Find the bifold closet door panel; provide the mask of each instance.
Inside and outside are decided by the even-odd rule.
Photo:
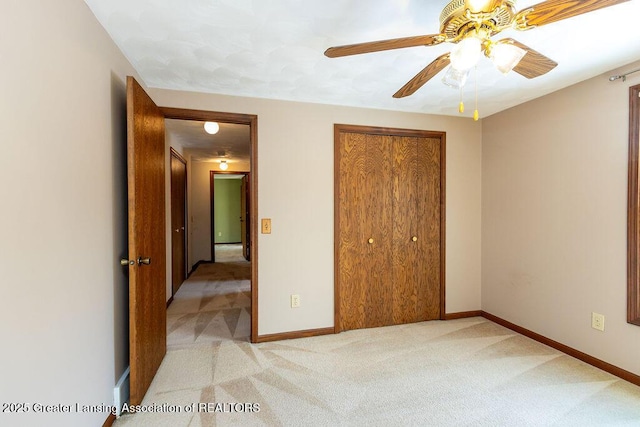
[[[401,324],[415,322],[417,317],[418,293],[418,288],[422,282],[421,276],[422,270],[417,248],[421,243],[419,225],[420,219],[417,213],[417,202],[420,192],[418,185],[418,138],[412,137],[394,137],[392,150],[393,166],[393,199],[392,270],[393,282],[392,286],[393,324]]]
[[[415,322],[440,318],[443,261],[441,257],[442,197],[441,192],[444,166],[441,162],[444,148],[444,134],[432,136],[422,131],[408,132],[377,128],[352,129],[357,127],[344,126],[336,135],[336,330],[341,331]]]
[[[401,324],[440,318],[440,140],[433,138],[405,137],[395,137],[393,147],[393,234],[392,257],[393,279],[393,324]]]
[[[341,133],[339,148],[340,152],[339,177],[339,206],[338,213],[340,225],[339,245],[337,265],[340,301],[340,330],[348,330],[387,325],[391,318],[390,293],[389,285],[391,281],[390,261],[389,256],[390,212],[383,206],[391,204],[390,176],[391,172],[390,156],[386,153],[391,147],[387,137],[354,133]]]
[[[393,321],[393,276],[391,255],[392,251],[393,206],[392,191],[392,160],[391,155],[394,138],[390,136],[372,135],[366,135],[367,155],[368,164],[366,182],[367,191],[369,195],[363,215],[364,230],[370,233],[373,243],[367,243],[368,253],[362,267],[366,269],[367,279],[362,285],[366,287],[367,305],[364,311],[366,319],[366,327],[376,327],[390,325]]]
[[[417,160],[418,169],[417,178],[417,185],[419,197],[417,199],[417,215],[419,219],[417,230],[419,239],[416,243],[415,264],[422,270],[418,274],[420,281],[417,290],[417,321],[440,319],[441,295],[441,167],[441,140],[437,138],[420,138]]]

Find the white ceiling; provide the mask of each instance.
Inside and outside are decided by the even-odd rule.
[[[156,0],[85,0],[99,20],[139,73],[148,87],[397,110],[458,116],[459,92],[442,84],[439,75],[409,98],[395,99],[391,95],[439,55],[452,49],[450,44],[412,48],[332,59],[326,58],[322,52],[332,46],[439,32],[439,14],[449,0],[188,0],[178,1]],[[632,1],[524,32],[507,30],[494,38],[512,37],[556,61],[560,65],[545,76],[530,81],[515,73],[503,76],[484,58],[477,68],[480,116],[484,117],[640,59],[640,33],[637,21],[640,14],[640,0]],[[473,81],[471,77],[465,93],[468,117],[472,114]],[[522,0],[516,3],[519,10],[539,1]]]

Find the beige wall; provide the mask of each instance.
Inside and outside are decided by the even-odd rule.
[[[259,335],[333,326],[333,123],[340,123],[447,131],[447,312],[455,312],[480,309],[480,289],[481,125],[468,119],[353,108],[160,90],[151,90],[150,94],[159,105],[175,107],[252,114],[258,115],[258,142],[259,218],[272,218],[273,235],[259,235]],[[301,308],[289,308],[289,295],[301,294]],[[200,173],[194,165],[191,183],[196,186]],[[201,230],[193,226],[193,233],[209,233],[203,226]],[[199,210],[195,205],[190,214],[196,215]],[[194,253],[193,260],[199,257]]]
[[[3,349],[0,358],[0,402],[112,404],[114,384],[128,364],[127,281],[117,261],[126,254],[126,143],[125,76],[135,72],[96,20],[85,3],[79,0],[44,1],[3,1],[0,23],[3,35],[0,39],[0,105],[2,154],[0,158],[0,223],[4,224],[0,244],[0,264],[3,303],[0,312],[0,333]],[[102,424],[108,415],[103,413],[31,415],[0,414],[2,425],[44,425],[93,426]]]
[[[210,212],[210,171],[220,171],[218,162],[206,162],[190,161],[188,188],[189,212],[189,260],[188,265],[190,269],[199,261],[211,261],[211,235]],[[251,166],[247,163],[239,162],[234,162],[229,164],[229,171],[249,171]]]
[[[483,121],[482,280],[482,306],[484,310],[632,372],[640,375],[640,328],[626,323],[626,249],[628,130],[628,87],[640,83],[640,75],[631,75],[627,81],[608,82],[608,76],[640,67],[639,62],[492,116]],[[604,333],[590,328],[592,311],[606,315]]]

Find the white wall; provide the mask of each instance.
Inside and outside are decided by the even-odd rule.
[[[159,105],[182,108],[232,112],[258,115],[258,140],[259,218],[272,218],[273,235],[259,235],[259,335],[333,326],[333,240],[333,124],[338,123],[447,131],[447,228],[446,253],[447,313],[480,309],[481,159],[481,125],[468,119],[353,108],[161,90],[154,89],[149,93]],[[302,305],[296,309],[289,308],[289,296],[293,293],[300,294]]]
[[[640,327],[626,324],[627,163],[628,159],[629,87],[640,83],[640,75],[630,75],[627,81],[608,82],[610,75],[640,67],[639,62],[492,116],[483,120],[482,281],[482,308],[486,311],[632,372],[640,375]],[[590,328],[592,311],[604,314],[606,331],[602,333]]]
[[[0,140],[3,148],[0,157],[0,221],[3,225],[0,252],[2,299],[0,314],[0,334],[2,341],[0,360],[0,402],[112,404],[114,384],[128,364],[127,280],[118,262],[121,256],[126,256],[126,141],[125,76],[135,72],[81,0],[27,1],[10,0],[2,2],[0,49]],[[44,425],[90,426],[101,425],[107,417],[105,413],[9,415],[4,413],[0,415],[1,425]]]

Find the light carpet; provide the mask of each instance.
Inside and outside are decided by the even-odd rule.
[[[167,310],[167,346],[169,350],[194,346],[208,345],[221,340],[234,340],[249,341],[251,314],[251,264],[242,258],[242,245],[224,245],[216,249],[216,259],[221,260],[213,264],[201,264],[197,269],[181,286]]]
[[[347,332],[335,335],[252,345],[247,340],[249,328],[244,271],[249,264],[201,266],[176,295],[176,302],[185,301],[180,309],[169,309],[174,317],[169,324],[169,350],[143,402],[147,406],[169,404],[184,408],[195,403],[258,403],[261,411],[249,413],[221,412],[212,407],[191,413],[141,413],[125,415],[116,421],[116,426],[361,426],[640,426],[640,388],[482,318],[428,322]],[[234,297],[226,292],[233,287],[239,289]],[[236,283],[226,289],[224,282]],[[239,317],[232,311],[240,308]]]

